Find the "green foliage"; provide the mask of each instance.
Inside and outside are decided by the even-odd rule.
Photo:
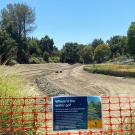
[[[130,55],[131,53],[132,57],[133,55],[135,59],[135,22],[132,22],[128,30],[127,36],[128,38],[128,51]]]
[[[29,60],[29,63],[32,64],[38,64],[45,63],[45,62],[42,57],[36,57],[32,56]]]
[[[23,114],[23,119],[27,120],[42,119],[44,114],[40,114],[36,115],[33,113],[32,115],[32,113],[34,110],[35,109],[39,111],[43,110],[42,109],[41,107],[35,107],[33,106],[34,102],[25,100],[25,104],[33,104],[30,106],[22,106],[20,105],[24,104],[24,100],[12,100],[7,98],[19,98],[24,96],[25,95],[21,89],[21,83],[22,78],[21,78],[16,75],[12,73],[8,74],[5,72],[5,68],[4,66],[0,66],[0,97],[2,98],[6,98],[0,100],[0,104],[2,105],[0,108],[1,115],[0,116],[0,120],[4,121],[0,123],[0,128],[4,129],[5,128],[18,128],[22,127],[22,113],[20,112],[32,112],[28,114]],[[25,131],[19,130],[15,131],[15,130],[10,131],[8,130],[1,130],[0,133],[2,135],[20,135],[25,133],[26,134],[38,134],[39,131],[36,131],[36,129],[34,129],[34,121],[24,121],[24,127],[29,127],[32,129],[25,129]],[[38,122],[36,122],[36,126],[40,126],[43,125],[43,122],[38,120]],[[13,112],[12,116],[8,113],[10,112]],[[17,105],[19,106],[14,106],[11,104]],[[12,125],[10,121],[13,120]],[[42,134],[41,132],[40,134]]]
[[[97,63],[105,62],[105,61],[109,60],[111,52],[109,47],[107,45],[103,44],[102,44],[98,46],[97,47],[94,51],[94,58]]]
[[[29,53],[30,57],[32,55],[41,56],[41,52],[42,54],[41,49],[39,44],[39,40],[35,38],[28,38],[27,41]]]
[[[16,47],[17,49],[16,45],[17,45],[15,41],[16,40],[13,40],[10,36],[4,29],[0,29],[0,64],[6,63],[11,60],[11,59],[17,57],[15,56],[16,52]]]
[[[18,64],[16,60],[12,59],[8,60],[6,64],[11,66],[17,64]]]
[[[13,54],[16,55],[16,60],[20,63],[28,63],[29,57],[32,57],[30,56],[34,54],[32,53],[39,55],[41,52],[38,46],[39,46],[36,40],[34,39],[26,39],[27,34],[32,31],[34,27],[35,15],[34,10],[27,5],[22,3],[23,4],[18,3],[16,4],[8,4],[6,8],[2,9],[1,14],[1,25],[11,36],[15,41],[17,43],[16,48],[17,52]],[[7,57],[4,59],[8,59],[8,57]],[[13,44],[11,43],[10,43],[11,45]],[[8,47],[6,46],[5,46],[6,48]]]
[[[4,37],[8,39],[7,45],[8,44],[9,44],[13,46],[16,42],[17,43],[16,48],[16,52],[14,52],[14,55],[16,55],[16,60],[20,63],[27,63],[28,61],[28,47],[26,37],[27,34],[33,30],[33,26],[35,19],[35,15],[33,9],[32,9],[28,6],[25,4],[21,4],[17,3],[19,4],[8,4],[7,7],[1,10],[1,22],[0,22],[2,29],[3,27],[10,36],[11,34],[11,37],[10,37],[7,35]],[[9,46],[5,45],[4,46],[7,50]],[[4,50],[3,49],[4,53],[5,53],[9,52]],[[4,60],[6,60],[8,59],[7,55]],[[3,29],[2,31],[4,32]]]
[[[4,74],[4,67],[2,66],[0,66],[0,94],[1,98],[15,97],[15,94],[17,98],[18,97],[22,94],[21,93],[19,90],[20,89],[19,86],[19,80],[17,76],[7,75]],[[3,114],[4,115],[0,115],[0,120],[5,120],[7,121],[11,119],[11,116],[8,114]],[[2,113],[9,111],[11,111],[11,109],[7,106],[1,106],[0,110],[1,112]],[[9,128],[9,123],[7,122],[1,122],[0,124],[0,128]],[[11,103],[11,101],[9,100],[3,100],[3,102],[1,102],[1,104],[6,105]],[[3,133],[1,130],[0,134],[9,134],[7,130],[7,132],[3,131]],[[15,109],[15,107],[12,111],[17,112],[18,110],[19,109]],[[15,117],[12,118],[15,119]]]
[[[49,57],[49,62],[54,63],[59,63],[60,61],[60,57],[54,56],[56,57],[53,56],[51,57]]]
[[[94,49],[99,45],[104,44],[104,42],[101,38],[99,39],[94,39],[92,43],[91,44]]]
[[[60,57],[60,55],[61,51],[59,50],[58,49],[55,45],[53,48],[52,56],[56,57]]]
[[[2,9],[1,14],[1,23],[2,27],[4,27],[7,31],[7,32],[11,34],[13,38],[17,40],[18,42],[24,38],[26,38],[27,33],[31,32],[33,30],[34,26],[33,26],[35,19],[35,15],[34,10],[29,7],[28,5],[21,3],[22,4],[19,3],[15,4],[9,4],[5,7],[7,8]]]
[[[120,57],[124,55],[129,55],[129,54],[135,58],[135,22],[132,22],[131,25],[128,30],[127,37],[125,36],[121,36],[117,35],[112,37],[108,40],[107,41],[107,45],[109,46],[104,45],[104,41],[100,38],[99,39],[95,38],[91,44],[86,46],[77,43],[73,43],[71,42],[67,43],[63,46],[62,50],[58,50],[58,49],[54,44],[54,40],[47,35],[42,38],[40,40],[36,38],[32,37],[32,38],[28,37],[28,34],[34,30],[35,26],[34,21],[35,23],[35,14],[33,9],[26,4],[22,3],[18,3],[16,4],[9,4],[4,8],[1,10],[0,29],[0,64],[4,63],[8,63],[12,65],[12,60],[13,61],[15,61],[13,63],[33,63],[54,62],[59,62],[60,58],[60,62],[77,63],[77,62],[84,63],[88,64],[86,63],[98,62],[98,63],[106,61],[110,59],[114,59]]]
[[[115,76],[122,77],[135,77],[135,65],[127,65],[111,64],[96,64],[92,65],[84,67],[84,71],[85,70],[92,73],[97,73],[102,74]]]
[[[17,62],[14,61],[16,61],[19,63],[43,63],[46,61],[48,62],[49,57],[56,57],[60,56],[60,52],[59,51],[54,45],[53,39],[52,39],[48,36],[46,36],[40,40],[39,40],[36,38],[31,37],[33,38],[26,37],[28,33],[32,31],[33,30],[33,26],[35,19],[35,15],[33,9],[25,4],[21,3],[23,4],[17,3],[19,4],[8,4],[6,8],[2,9],[1,14],[1,22],[0,20],[1,27],[4,29],[0,29],[0,64],[6,62],[11,65]],[[53,60],[56,61],[58,60]]]
[[[101,107],[101,103],[99,102],[93,102],[93,101],[89,103],[88,106],[88,118],[91,120],[97,119],[101,119],[102,115],[101,117],[101,110],[102,112]]]
[[[126,54],[127,50],[127,37],[125,36],[114,36],[110,38],[111,39],[107,41],[109,48],[110,46],[111,52],[111,56],[114,57],[118,57],[117,54],[122,55]]]
[[[80,57],[79,54],[79,44],[75,43],[66,43],[63,48],[62,50],[61,57],[61,62],[74,63],[79,62]]]
[[[80,52],[80,57],[82,58],[82,62],[88,64],[88,63],[92,63],[93,61],[93,56],[94,50],[92,46],[88,45],[87,45],[83,47]]]
[[[18,98],[21,94],[21,93],[19,89],[20,89],[19,83],[20,85],[20,80],[17,76],[13,75],[15,76],[9,74],[5,74],[4,67],[5,66],[0,66],[0,93],[1,97],[7,97],[11,96],[11,97],[16,95]],[[19,79],[16,79],[17,78]]]
[[[48,60],[49,58],[49,53],[45,51],[43,54],[43,58],[46,62],[50,61]]]
[[[45,51],[49,53],[51,55],[53,51],[54,46],[54,42],[53,39],[52,39],[48,36],[43,37],[40,41],[40,44],[42,52],[44,53]]]

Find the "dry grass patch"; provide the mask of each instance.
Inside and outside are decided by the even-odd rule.
[[[111,64],[92,64],[94,65],[89,65],[84,67],[84,71],[85,70],[92,73],[97,73],[101,74],[110,75],[124,77],[135,77],[135,65],[127,65]]]

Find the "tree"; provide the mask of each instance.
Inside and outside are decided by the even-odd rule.
[[[87,45],[83,47],[80,54],[84,64],[85,62],[86,64],[94,62],[93,61],[93,56],[94,50],[92,46],[88,45]]]
[[[121,36],[117,35],[119,36],[114,36],[109,39],[111,40],[107,40],[107,43],[111,50],[111,55],[112,57],[117,55],[118,54],[122,55],[125,54],[126,54],[127,48],[127,37],[125,36]]]
[[[29,55],[28,44],[27,40],[22,40],[20,45],[17,46],[17,51],[18,49],[17,54],[17,61],[22,64],[24,63],[28,63],[29,59]]]
[[[6,63],[7,62],[14,58],[15,60],[16,56],[16,50],[17,52],[16,45],[17,45],[14,39],[12,39],[8,33],[3,29],[0,29],[0,64]]]
[[[40,41],[36,38],[35,38],[31,37],[33,38],[29,38],[27,39],[28,45],[29,55],[31,56],[32,55],[37,56],[41,56],[41,50],[39,42]]]
[[[45,51],[43,55],[43,59],[47,62],[49,61],[49,53]]]
[[[60,57],[60,51],[55,45],[53,48],[52,56],[56,57]]]
[[[63,49],[61,51],[61,58],[60,56],[61,62],[74,63],[79,62],[80,57],[79,54],[79,44],[75,43],[66,43],[63,47]]]
[[[42,52],[42,53],[47,52],[51,55],[53,51],[54,47],[54,43],[53,39],[52,39],[48,36],[43,37],[40,41],[40,44]]]
[[[104,44],[104,42],[101,38],[99,39],[94,39],[92,43],[91,44],[94,49],[99,45]]]
[[[128,45],[127,43],[128,47],[128,51],[130,55],[131,54],[134,58],[135,61],[135,22],[132,22],[128,30],[127,36],[128,38]]]
[[[22,3],[23,4],[19,4],[20,3],[16,4],[8,4],[6,8],[4,8],[1,12],[1,23],[2,27],[4,27],[8,33],[9,32],[12,36],[13,38],[19,40],[19,41],[26,38],[26,35],[33,30],[34,26],[35,16],[34,10],[27,5]]]
[[[103,44],[99,45],[98,45],[95,50],[94,53],[94,58],[97,63],[105,62],[105,61],[109,60],[111,52],[109,47],[107,45]]]
[[[1,22],[0,20],[1,27],[5,29],[7,33],[9,33],[14,40],[16,41],[17,45],[17,61],[20,63],[24,63],[28,62],[28,46],[26,37],[28,33],[32,31],[34,28],[35,15],[34,10],[30,8],[30,7],[25,4],[21,4],[17,3],[19,4],[8,4],[7,7],[2,10],[1,11]]]

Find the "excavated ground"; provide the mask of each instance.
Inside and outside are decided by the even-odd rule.
[[[38,96],[43,95],[51,96],[60,95],[106,95],[112,96],[116,95],[125,96],[133,96],[135,93],[135,79],[119,77],[115,77],[111,76],[96,74],[89,73],[83,70],[83,65],[77,64],[73,65],[60,63],[51,63],[47,64],[20,64],[10,67],[9,66],[5,67],[5,73],[8,72],[22,76],[23,80],[23,89],[26,90],[27,94],[30,95]]]

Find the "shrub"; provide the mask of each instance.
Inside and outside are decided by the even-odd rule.
[[[42,59],[44,58],[38,57],[31,57],[29,60],[29,64],[39,64],[44,63],[46,62]]]
[[[60,58],[58,57],[49,57],[49,62],[52,63],[59,63],[60,62]]]
[[[49,53],[45,51],[43,54],[43,58],[47,63],[49,58]]]

